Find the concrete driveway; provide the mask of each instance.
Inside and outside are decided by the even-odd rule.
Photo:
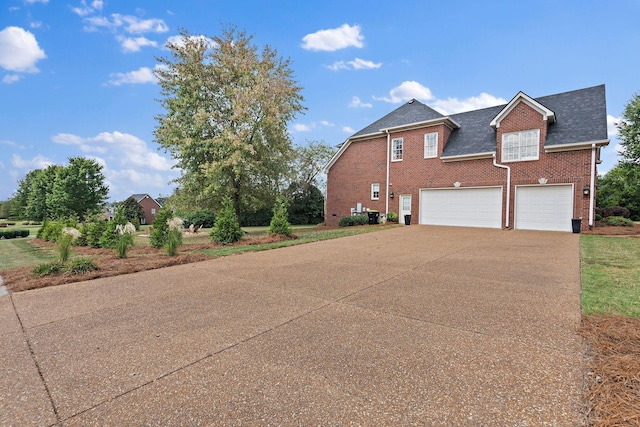
[[[576,332],[580,321],[579,236],[565,233],[411,226],[374,233],[111,278],[13,294],[0,298],[0,425],[442,425],[571,426],[580,422],[583,359],[582,342]]]

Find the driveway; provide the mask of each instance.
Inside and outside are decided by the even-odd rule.
[[[579,425],[583,368],[582,341],[576,332],[580,321],[579,236],[565,233],[413,226],[264,252],[232,256],[199,263],[12,294],[0,298],[0,425],[395,425],[506,425],[510,426]]]

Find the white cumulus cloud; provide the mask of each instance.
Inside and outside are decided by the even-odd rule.
[[[126,53],[137,52],[141,50],[141,48],[147,46],[156,47],[158,46],[157,42],[148,39],[142,36],[133,38],[129,38],[120,36],[116,38],[121,44],[122,49]]]
[[[307,125],[299,123],[295,124],[293,126],[294,131],[299,132],[306,132],[311,131],[311,127]]]
[[[617,126],[620,121],[620,118],[609,115],[607,115],[607,128],[608,134],[610,138],[615,137],[616,137],[618,133],[618,129]]]
[[[20,79],[20,75],[14,74],[7,74],[9,75],[5,75],[2,80],[2,83],[8,84],[12,84],[18,82]]]
[[[362,102],[358,96],[353,96],[351,102],[349,103],[349,107],[358,108],[372,108],[373,105],[370,103],[366,103]]]
[[[21,169],[29,170],[38,169],[43,169],[50,165],[55,164],[47,158],[41,155],[37,155],[31,159],[24,159],[20,156],[16,154],[13,154],[11,163],[13,167]]]
[[[50,1],[48,0],[25,0],[25,2],[29,4],[40,3],[46,4]]]
[[[40,48],[34,34],[19,27],[8,27],[0,31],[0,66],[8,71],[34,73],[40,72],[35,64],[40,60],[46,58],[45,52]]]
[[[442,99],[437,99],[429,104],[431,107],[446,115],[475,110],[500,105],[508,103],[505,99],[488,94],[483,92],[479,95],[463,99],[452,98]]]
[[[389,97],[374,97],[374,99],[392,103],[398,103],[410,100],[411,99],[416,99],[426,101],[432,100],[433,96],[430,89],[415,81],[404,81],[398,86],[390,90]]]
[[[137,70],[132,71],[124,73],[111,73],[109,82],[108,80],[108,85],[119,86],[126,84],[153,84],[157,83],[157,79],[152,69],[148,67],[142,67]]]
[[[111,19],[101,16],[94,16],[83,18],[86,24],[85,30],[90,31],[94,31],[101,27],[115,31],[121,29],[127,33],[132,34],[155,33],[161,33],[166,32],[170,29],[162,19],[155,18],[143,19],[130,15],[112,14]]]
[[[169,36],[163,46],[163,49],[167,50],[169,45],[174,45],[180,47],[184,47],[185,43],[184,37],[180,35]],[[203,35],[193,35],[186,38],[190,40],[196,41],[201,40],[208,44],[210,48],[216,47],[216,43],[211,39]]]
[[[382,63],[375,63],[372,61],[364,60],[356,57],[353,61],[337,61],[330,65],[325,66],[325,67],[334,71],[338,71],[343,69],[348,70],[374,69],[382,67]]]
[[[342,129],[342,131],[349,134],[353,134],[355,131],[354,129],[348,126],[344,126]]]
[[[351,26],[347,24],[344,24],[338,28],[321,30],[305,35],[302,40],[302,45],[303,49],[314,51],[334,51],[350,47],[363,48],[364,37],[361,33],[361,27],[358,25]]]

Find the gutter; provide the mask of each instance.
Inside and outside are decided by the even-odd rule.
[[[506,211],[505,228],[509,228],[510,209],[511,189],[511,171],[510,167],[506,165],[498,164],[496,160],[496,153],[493,153],[493,165],[499,168],[507,169],[507,190]]]
[[[390,142],[390,133],[388,129],[385,130],[387,137],[387,151],[386,174],[386,183],[385,206],[385,216],[388,216],[389,210],[389,189],[390,185],[389,181],[390,175],[390,153],[391,149]]]
[[[595,182],[596,156],[597,147],[596,143],[592,143],[592,148],[591,170],[590,177],[590,190],[589,213],[589,222],[588,224],[590,231],[593,227],[594,214]]]

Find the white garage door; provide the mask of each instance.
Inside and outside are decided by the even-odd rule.
[[[568,185],[521,186],[516,186],[515,209],[515,228],[519,229],[536,230],[563,231],[572,231],[571,221],[573,214],[573,188],[571,184]]]
[[[482,187],[478,188],[429,189],[421,190],[420,207],[420,224],[496,228],[502,228],[502,187]]]

